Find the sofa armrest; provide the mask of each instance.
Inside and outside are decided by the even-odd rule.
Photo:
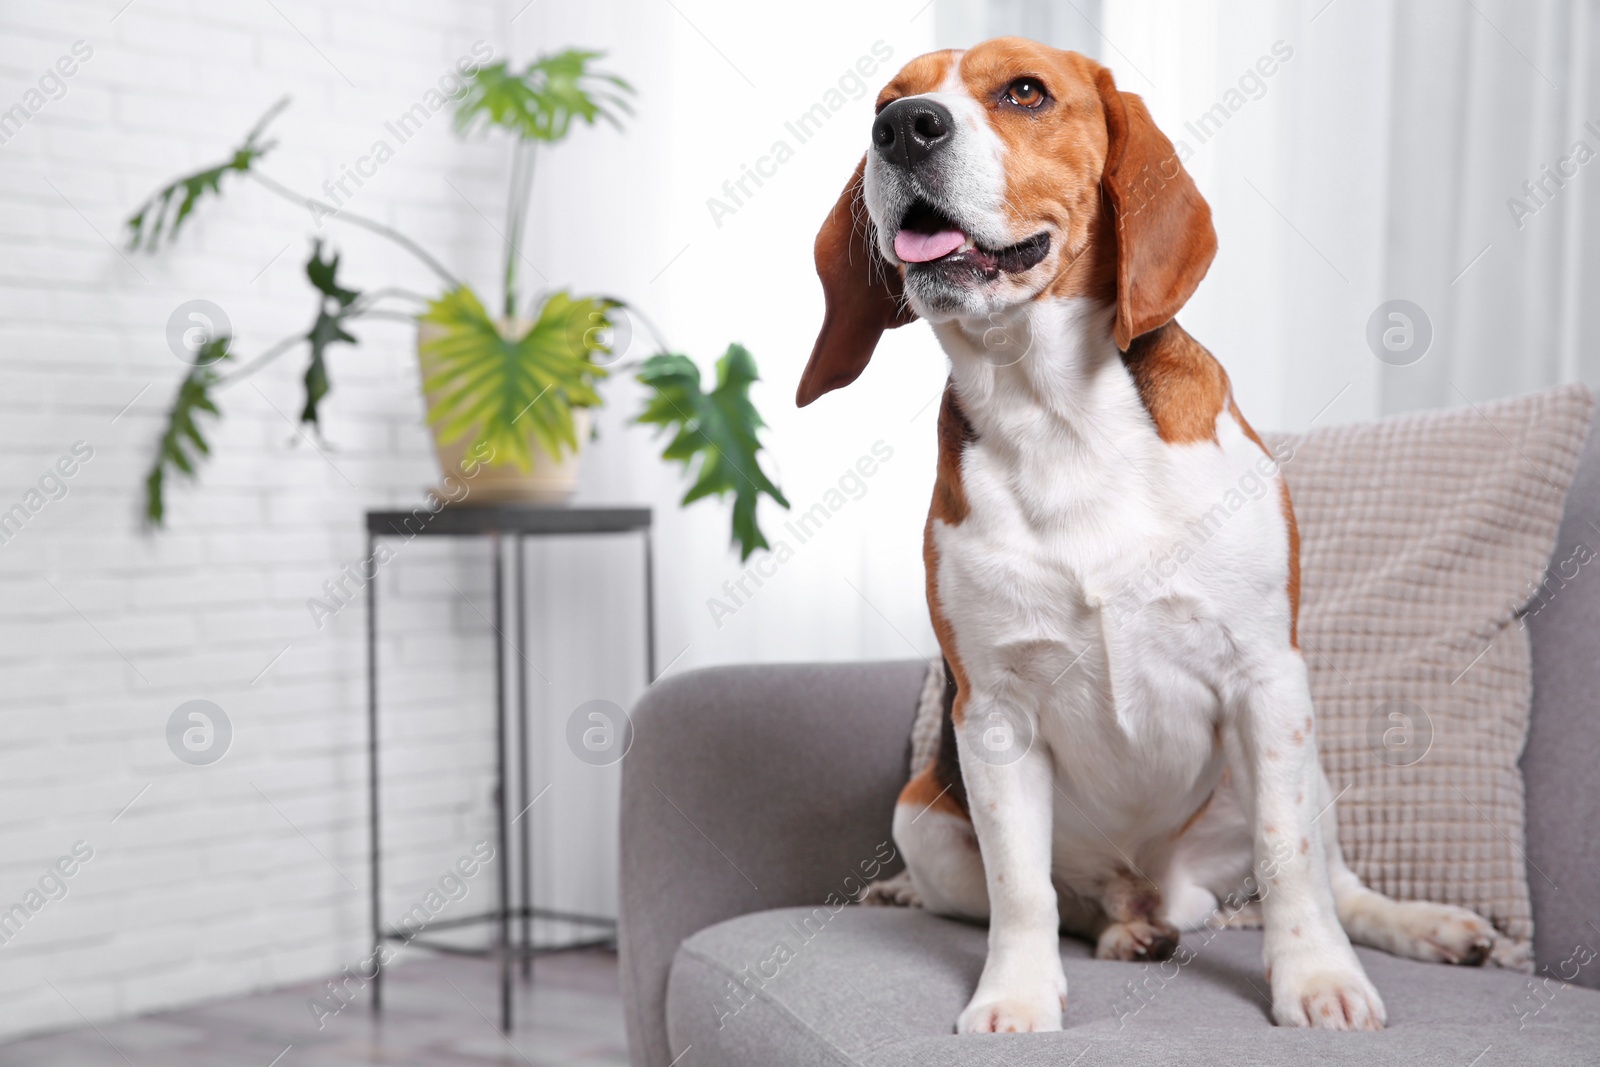
[[[852,896],[866,880],[898,871],[898,859],[879,870],[884,843],[890,841],[894,802],[907,777],[910,731],[927,666],[922,660],[869,664],[783,665],[711,668],[667,680],[650,689],[633,712],[634,741],[623,763],[620,836],[619,947],[631,1059],[639,1067],[667,1067],[675,1054],[667,1048],[665,1002],[668,970],[681,940],[710,925],[748,912],[826,901],[831,895]]]
[[[1600,657],[1596,657],[1596,635],[1600,630],[1600,561],[1591,562],[1600,546],[1600,421],[1594,421],[1569,492],[1547,582],[1527,620],[1532,652],[1533,692],[1529,734],[1521,761],[1526,793],[1526,857],[1534,924],[1534,960],[1540,972],[1567,976],[1577,947],[1600,948],[1600,838],[1594,831],[1600,820],[1600,718],[1596,710],[1600,681]],[[1600,989],[1600,967],[1582,967],[1570,982]]]

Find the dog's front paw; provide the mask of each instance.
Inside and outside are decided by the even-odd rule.
[[[990,995],[981,990],[958,1018],[956,1029],[959,1034],[1057,1031],[1061,1028],[1061,1018],[1066,996],[1045,983],[1037,988],[1001,991],[996,995]]]
[[[1489,957],[1495,942],[1495,932],[1489,921],[1462,907],[1418,901],[1398,903],[1396,909],[1398,943],[1396,953],[1420,960],[1470,966],[1482,965]]]
[[[1339,1030],[1380,1030],[1386,1021],[1386,1010],[1376,990],[1352,954],[1346,949],[1344,953],[1322,955],[1307,953],[1291,961],[1274,961],[1271,977],[1274,1020],[1280,1025]]]

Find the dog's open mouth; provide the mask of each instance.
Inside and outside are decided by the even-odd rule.
[[[991,277],[999,272],[1018,273],[1028,270],[1043,260],[1049,251],[1050,240],[1048,232],[1042,232],[1006,248],[986,249],[980,246],[956,223],[929,202],[918,199],[906,214],[894,239],[894,252],[906,265],[932,263],[958,265],[974,268]]]

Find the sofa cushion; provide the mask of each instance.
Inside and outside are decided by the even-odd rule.
[[[956,1037],[952,1024],[976,985],[986,953],[986,930],[913,909],[825,907],[769,910],[722,922],[687,939],[678,950],[668,982],[667,1017],[671,1051],[696,1067],[871,1064],[875,1067],[1077,1064],[1087,1067],[1172,1064],[1440,1064],[1452,1067],[1589,1063],[1600,1046],[1600,993],[1492,968],[1460,968],[1403,960],[1374,950],[1356,950],[1386,1003],[1390,1025],[1381,1033],[1338,1033],[1278,1028],[1270,1022],[1259,932],[1242,930],[1185,934],[1194,956],[1184,967],[1093,960],[1088,943],[1064,939],[1060,947],[1070,988],[1062,1033]]]
[[[1524,846],[1524,786],[1518,764],[1527,736],[1532,685],[1529,639],[1519,617],[1549,561],[1594,405],[1581,384],[1457,410],[1423,413],[1269,440],[1288,481],[1301,531],[1302,591],[1299,632],[1317,711],[1320,755],[1338,802],[1339,837],[1351,868],[1371,887],[1400,899],[1426,899],[1462,905],[1487,917],[1502,934],[1494,959],[1527,969],[1531,960],[1532,920]]]

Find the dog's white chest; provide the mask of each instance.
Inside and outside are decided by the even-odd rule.
[[[1255,471],[1264,454],[1226,414],[1218,420],[1217,440],[1174,446],[1160,441],[1119,359],[1039,361],[1039,368],[965,364],[956,349],[956,383],[976,437],[963,448],[960,475],[970,512],[957,524],[934,523],[937,592],[976,703],[966,709],[981,720],[996,704],[1024,715],[1050,750],[1065,804],[1060,830],[1071,837],[1080,815],[1084,841],[1102,846],[1106,834],[1130,843],[1182,823],[1209,790],[1219,766],[1218,732],[1230,693],[1248,668],[1249,647],[1256,634],[1284,627],[1285,530],[1274,483]],[[1040,383],[1038,375],[1067,365],[1080,372],[1070,381]]]
[[[1228,606],[1217,603],[1204,575],[1161,565],[1185,541],[1187,508],[1148,486],[1127,484],[1147,476],[1170,480],[1165,460],[1147,456],[1141,473],[1067,462],[1040,447],[1002,456],[980,443],[967,449],[962,478],[973,510],[963,523],[935,530],[940,599],[951,619],[961,657],[968,672],[993,673],[996,686],[1079,728],[1113,725],[1132,741],[1188,712],[1210,721],[1216,693],[1196,691],[1191,678],[1225,669],[1226,644],[1218,625]],[[1173,700],[1196,707],[1175,709]]]

